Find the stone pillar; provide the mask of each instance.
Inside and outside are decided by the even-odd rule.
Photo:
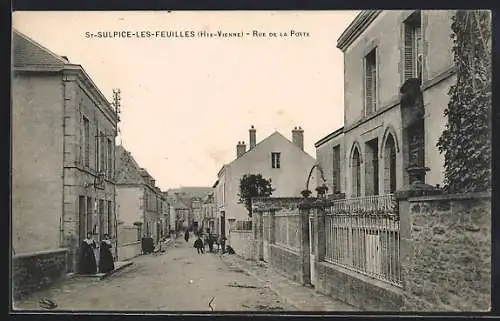
[[[440,194],[441,191],[429,185],[417,181],[409,185],[408,185],[397,191],[395,195],[398,201],[398,206],[400,222],[400,243],[399,256],[401,276],[401,280],[403,288],[403,296],[400,310],[405,311],[409,305],[409,295],[411,295],[412,289],[412,283],[409,277],[410,272],[414,267],[414,242],[412,238],[412,229],[413,223],[410,208],[409,198],[419,196]]]
[[[309,222],[309,208],[301,208],[300,211],[299,222],[299,226],[301,233],[300,246],[301,268],[302,272],[301,277],[303,285],[311,285],[310,257]]]
[[[264,212],[255,210],[254,212],[253,210],[253,218],[252,216],[253,221],[254,243],[253,241],[254,245],[255,260],[260,261],[258,260],[263,260],[263,213]]]

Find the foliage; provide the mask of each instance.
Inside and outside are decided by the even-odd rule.
[[[438,141],[437,146],[445,159],[445,190],[452,193],[482,191],[490,188],[491,184],[491,90],[491,17],[489,11],[479,10],[459,10],[453,18],[451,27],[452,31],[454,63],[456,72],[456,84],[451,87],[449,91],[450,100],[444,114],[448,119],[446,127]]]
[[[254,197],[267,197],[271,196],[274,189],[272,188],[271,179],[267,179],[263,178],[261,174],[244,174],[240,180],[239,195],[239,203],[244,205],[248,211],[249,217],[252,217],[252,213],[251,200]]]

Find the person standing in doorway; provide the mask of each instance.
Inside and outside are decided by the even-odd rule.
[[[102,273],[106,273],[111,271],[114,270],[114,262],[113,257],[111,251],[112,245],[108,234],[105,234],[100,246],[99,267],[99,272]]]
[[[97,274],[97,266],[94,251],[97,247],[97,245],[93,238],[91,233],[89,232],[86,237],[82,242],[80,247],[79,264],[79,274]]]

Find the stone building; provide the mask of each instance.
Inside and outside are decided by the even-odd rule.
[[[241,177],[246,174],[261,174],[264,178],[272,180],[272,186],[275,190],[271,196],[276,197],[301,197],[301,192],[305,189],[309,174],[316,160],[304,151],[303,129],[295,127],[292,131],[292,138],[293,142],[284,137],[280,132],[275,132],[257,144],[255,128],[252,126],[249,131],[250,145],[248,151],[244,142],[239,142],[236,148],[236,159],[222,167],[218,174],[218,181],[214,184],[215,192],[216,214],[220,222],[219,227],[226,231],[217,231],[222,234],[234,227],[248,228],[252,225],[245,222],[252,222],[244,205],[239,203],[239,186]],[[314,175],[311,179],[311,185],[315,183]]]
[[[167,200],[171,213],[175,213],[175,215],[172,214],[171,221],[172,226],[175,226],[177,231],[184,229],[191,229],[189,230],[200,228],[202,223],[202,206],[203,200],[212,190],[210,187],[196,186],[186,187],[174,188],[167,190]]]
[[[218,225],[216,220],[215,211],[215,206],[214,193],[210,193],[212,194],[207,195],[205,199],[203,201],[202,206],[201,219],[202,225],[201,225],[204,231],[208,228],[210,231],[215,233],[218,229]]]
[[[149,173],[137,163],[131,154],[122,145],[116,146],[117,162],[117,211],[118,217],[124,226],[139,226],[138,239],[151,236],[156,242],[166,233],[164,224],[162,224],[164,217],[164,196],[160,189],[155,185],[155,181]]]
[[[340,180],[335,178],[342,192],[351,197],[392,193],[403,186],[418,180],[431,185],[442,184],[444,176],[444,157],[439,152],[436,146],[438,139],[445,127],[446,119],[443,113],[449,101],[448,92],[455,79],[452,54],[451,19],[456,11],[430,10],[409,10],[399,11],[365,10],[360,13],[339,38],[336,46],[344,53],[344,126],[316,143],[317,156],[321,166],[331,176],[327,179],[333,182],[332,173],[340,173]]]
[[[64,247],[70,250],[70,270],[76,268],[78,247],[89,231],[99,240],[106,232],[116,241],[114,165],[114,148],[118,118],[115,110],[89,76],[81,65],[70,63],[66,57],[57,55],[14,29],[13,35],[12,126],[12,237],[13,247],[16,254],[46,250]]]

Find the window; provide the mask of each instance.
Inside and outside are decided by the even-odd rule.
[[[89,120],[85,117],[83,117],[83,123],[84,129],[83,140],[84,152],[83,150],[84,156],[84,166],[90,166],[90,124]]]
[[[111,238],[113,235],[113,208],[112,203],[111,201],[107,201],[107,217],[108,221],[107,225],[108,229],[107,228],[107,233]]]
[[[372,113],[376,110],[377,94],[377,71],[376,64],[377,66],[376,55],[376,48],[371,51],[365,57],[365,115],[368,115]]]
[[[404,30],[404,80],[415,78],[422,79],[422,66],[423,62],[422,45],[421,18],[420,11],[416,11],[405,21]]]
[[[333,193],[335,194],[340,192],[340,146],[338,145],[333,148]]]
[[[108,163],[107,167],[108,173],[108,177],[111,178],[113,177],[113,143],[111,139],[108,139],[107,142],[108,143],[107,148],[107,163]]]
[[[271,155],[272,164],[272,168],[280,168],[280,153],[278,152],[272,152]]]
[[[99,135],[98,151],[99,159],[99,163],[98,161],[99,166],[98,168],[99,172],[105,172],[106,168],[106,154],[107,150],[105,147],[105,136],[103,132],[100,132]]]

